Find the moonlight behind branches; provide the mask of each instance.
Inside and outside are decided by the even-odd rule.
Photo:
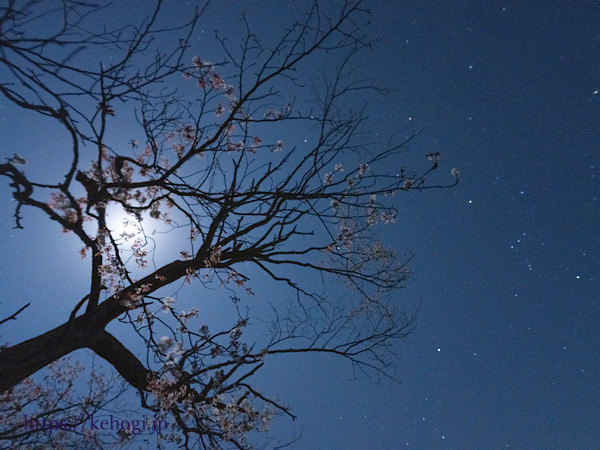
[[[348,2],[335,12],[316,4],[276,38],[259,36],[244,15],[238,20],[245,33],[239,41],[228,40],[225,32],[216,33],[222,59],[209,58],[192,41],[197,23],[211,12],[198,9],[188,23],[174,27],[163,24],[163,1],[141,23],[112,29],[95,26],[108,12],[81,2],[10,2],[0,8],[2,96],[23,110],[23,123],[36,115],[65,136],[59,149],[49,142],[36,149],[18,149],[0,168],[15,201],[14,221],[17,228],[27,227],[29,209],[37,209],[49,219],[48,227],[80,241],[80,253],[71,255],[90,267],[89,289],[70,301],[63,325],[21,343],[3,347],[0,356],[2,403],[0,438],[14,445],[69,444],[81,439],[92,445],[137,438],[135,431],[75,433],[84,418],[105,408],[128,387],[138,392],[139,404],[153,418],[171,424],[158,438],[158,445],[246,447],[254,431],[266,431],[273,414],[293,415],[288,406],[253,387],[252,378],[268,359],[280,354],[319,353],[347,359],[359,374],[393,377],[396,342],[411,333],[415,315],[404,311],[393,294],[409,277],[408,257],[398,258],[377,237],[378,228],[396,220],[393,195],[455,185],[459,173],[454,169],[449,183],[433,184],[429,177],[438,166],[439,153],[420,154],[422,170],[403,167],[408,143],[419,133],[393,136],[383,144],[369,141],[370,124],[360,100],[388,92],[355,74],[362,53],[372,45],[362,31],[370,16],[362,2]],[[76,375],[85,369],[62,358],[78,349],[88,349],[114,367],[124,382],[119,388],[103,371],[90,366],[88,395],[77,395]],[[228,291],[236,314],[226,328],[203,320],[203,298],[215,288]],[[64,172],[51,181],[29,174],[27,168],[41,152],[53,152],[64,165]],[[58,411],[71,422],[52,434],[22,430],[23,410],[32,418],[51,418]],[[284,286],[285,297],[261,299],[252,289],[258,282]],[[137,342],[126,342],[106,330],[108,325],[135,331]],[[31,375],[48,366],[58,381],[49,386]],[[196,304],[183,310],[178,305],[178,294],[195,291]],[[270,320],[258,320],[251,313],[261,303],[271,307]],[[17,303],[7,320],[18,320],[25,306]],[[305,130],[310,139],[295,141],[297,129]]]

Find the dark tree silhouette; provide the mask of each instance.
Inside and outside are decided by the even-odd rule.
[[[278,354],[325,353],[348,359],[356,369],[369,375],[393,377],[396,342],[412,331],[415,319],[386,295],[404,285],[409,273],[406,257],[400,259],[373,236],[375,228],[396,218],[391,196],[395,193],[453,186],[459,179],[455,169],[450,183],[433,184],[425,180],[438,166],[439,153],[423,155],[424,169],[412,171],[401,167],[402,157],[417,132],[380,146],[369,142],[365,132],[371,125],[357,99],[386,92],[371,81],[356,76],[357,56],[372,45],[361,30],[370,17],[362,2],[348,1],[334,14],[325,14],[317,3],[269,44],[262,41],[244,15],[239,21],[244,36],[234,44],[217,32],[224,60],[210,63],[190,41],[203,9],[175,28],[161,25],[162,1],[139,26],[101,27],[105,10],[86,1],[66,0],[43,2],[9,1],[0,6],[0,93],[26,113],[35,113],[64,132],[69,142],[64,174],[53,183],[39,182],[27,174],[27,162],[19,153],[33,159],[35,152],[19,151],[0,165],[15,200],[15,227],[27,226],[27,207],[36,208],[82,242],[81,263],[90,265],[89,291],[74,301],[63,325],[0,351],[0,389],[3,393],[0,438],[15,445],[69,445],[75,435],[90,445],[106,445],[108,437],[67,426],[52,435],[14,425],[28,406],[32,418],[49,418],[58,411],[73,418],[73,425],[114,401],[128,385],[139,393],[140,403],[155,419],[174,422],[159,438],[158,446],[173,440],[182,446],[246,446],[251,430],[265,431],[273,413],[292,415],[288,407],[256,389],[251,381],[266,359]],[[188,284],[199,290],[198,305],[202,303],[202,290],[214,284],[229,291],[239,314],[225,330],[199,322],[197,308],[175,312],[177,292]],[[273,308],[267,341],[241,339],[251,319],[242,297],[253,295],[252,280],[286,286],[290,298],[265,299]],[[119,387],[94,365],[87,388],[77,385],[75,366],[63,358],[79,349],[87,349],[115,368],[124,384]],[[126,345],[105,329],[115,321],[136,331],[140,342]],[[45,383],[31,376],[49,365],[61,382]],[[156,264],[155,249],[179,245],[168,262]],[[128,144],[114,131],[125,123],[132,127]],[[342,299],[322,287],[337,284],[347,289]],[[311,133],[310,141],[295,142],[298,127]],[[25,306],[16,304],[6,320],[16,319]],[[155,227],[171,230],[164,238],[150,233]],[[125,213],[126,227],[110,220]],[[129,439],[136,433],[123,431],[116,438]]]

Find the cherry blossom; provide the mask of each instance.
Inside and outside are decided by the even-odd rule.
[[[360,165],[359,170],[357,176],[358,178],[365,176],[369,170],[370,169],[369,164],[365,163]]]
[[[339,5],[338,20],[329,20],[319,8],[313,8],[278,39],[264,40],[250,29],[238,45],[217,33],[217,44],[223,47],[214,64],[190,53],[196,21],[165,34],[153,21],[117,32],[85,30],[63,18],[49,41],[15,38],[6,27],[3,66],[11,61],[15,49],[30,55],[7,72],[5,99],[35,112],[64,132],[65,169],[55,181],[38,180],[16,167],[25,160],[16,154],[0,167],[14,198],[16,226],[21,228],[21,209],[36,209],[79,241],[73,252],[77,261],[89,268],[88,288],[73,303],[61,327],[34,338],[56,353],[85,349],[113,365],[140,401],[137,407],[171,423],[170,431],[157,439],[156,445],[246,448],[257,432],[267,432],[275,414],[292,415],[288,407],[254,387],[252,375],[277,354],[314,353],[345,358],[360,372],[393,378],[394,342],[410,332],[413,320],[395,312],[385,295],[403,286],[409,275],[408,265],[376,239],[381,225],[396,221],[393,193],[422,188],[441,158],[437,152],[419,158],[414,169],[397,169],[412,138],[393,137],[383,148],[366,141],[362,132],[362,104],[349,110],[343,100],[351,91],[378,92],[371,84],[356,80],[346,64],[354,64],[369,40],[359,32],[365,8],[351,2]],[[39,406],[44,415],[57,410],[85,412],[110,408],[111,379],[91,374],[87,398],[75,399],[77,369],[61,361],[64,371],[49,366],[57,392],[29,376],[39,369],[27,350],[28,341],[1,350],[15,353],[18,368],[0,366],[5,375],[19,369],[19,379],[5,383],[8,390],[0,400],[0,423],[3,428],[21,410]],[[119,441],[133,447],[139,443],[127,428],[104,442],[94,433],[69,439],[61,434],[53,443],[39,433],[23,439],[14,432],[9,445],[15,448],[67,447],[69,443],[96,449]],[[48,11],[33,15],[11,15],[12,27],[44,36]],[[213,292],[224,292],[231,314],[216,321],[207,305]],[[80,55],[103,59],[108,48],[117,65],[101,68],[76,66]],[[321,78],[304,71],[314,57],[330,59]],[[273,303],[273,323],[256,320],[254,307]],[[61,61],[49,50],[58,42],[65,48],[57,49],[79,57]],[[179,30],[185,36],[171,51],[162,36],[175,36]],[[130,135],[139,139],[124,140],[119,129],[132,116]],[[275,300],[263,297],[268,285],[286,294]],[[87,18],[85,2],[74,2],[72,12]],[[128,326],[137,343],[122,339],[128,333],[106,331]],[[38,2],[23,3],[35,11]],[[458,183],[458,169],[450,171]],[[124,213],[124,223],[114,219]]]
[[[158,350],[162,353],[166,353],[173,345],[173,340],[172,338],[167,336],[162,336],[164,337],[161,337],[158,343]]]

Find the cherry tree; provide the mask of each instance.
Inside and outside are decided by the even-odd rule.
[[[44,2],[10,1],[0,6],[0,91],[6,100],[65,133],[64,172],[54,182],[38,181],[26,164],[41,153],[24,149],[6,157],[0,168],[15,201],[14,226],[27,227],[29,207],[39,210],[49,219],[48,230],[68,233],[80,242],[79,262],[90,267],[89,289],[73,300],[62,325],[29,340],[0,349],[1,439],[20,445],[72,446],[82,419],[115,403],[124,392],[134,391],[148,417],[172,423],[158,438],[158,446],[247,447],[254,432],[266,432],[274,414],[294,417],[288,405],[257,389],[251,378],[275,355],[321,353],[348,360],[356,373],[393,378],[397,343],[414,328],[414,314],[405,310],[391,294],[404,286],[409,276],[408,257],[398,257],[377,236],[377,229],[395,221],[394,197],[410,192],[451,187],[459,181],[456,168],[434,183],[430,178],[439,165],[440,153],[418,153],[414,170],[403,166],[411,142],[420,132],[393,135],[385,144],[370,142],[365,108],[356,100],[387,92],[373,81],[358,76],[359,56],[372,45],[362,30],[370,17],[362,1],[347,1],[334,12],[316,3],[275,38],[253,32],[251,17],[240,16],[235,42],[222,31],[215,33],[222,60],[209,59],[190,39],[211,9],[196,9],[187,23],[170,26],[163,17],[163,1],[137,25],[101,27],[106,8],[75,0]],[[213,287],[228,293],[237,315],[225,328],[201,321],[202,298]],[[57,413],[70,414],[74,425],[53,434],[16,427],[26,409],[38,419]],[[130,429],[114,436],[89,431],[82,436],[91,445],[104,446],[112,438],[126,442],[137,437]],[[134,330],[139,340],[126,343],[105,329],[111,323]],[[262,300],[255,286],[269,282],[287,296]],[[97,362],[86,369],[66,356],[78,350]],[[271,307],[270,320],[253,320],[252,311],[259,303]],[[182,309],[178,305],[184,292],[195,292],[195,304]],[[4,320],[16,320],[27,305],[9,305],[14,308]],[[45,368],[51,374],[40,380],[33,374]],[[268,332],[262,341],[251,327]],[[121,133],[124,122],[130,137],[125,141]],[[298,129],[310,138],[300,139]]]

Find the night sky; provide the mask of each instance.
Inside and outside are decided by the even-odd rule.
[[[303,434],[293,448],[591,448],[600,446],[599,341],[599,223],[600,14],[597,2],[373,2],[367,2],[372,14],[369,35],[379,39],[364,56],[358,73],[375,78],[396,92],[369,99],[369,131],[376,137],[425,129],[410,147],[416,155],[441,152],[439,179],[451,183],[450,170],[458,167],[461,183],[453,189],[405,193],[394,199],[400,218],[380,231],[399,253],[412,252],[413,277],[406,288],[393,295],[409,309],[420,305],[417,330],[399,346],[399,384],[352,379],[352,370],[346,361],[311,356],[273,359],[264,367],[259,384],[292,405],[298,421],[278,420],[272,433],[283,440],[295,431]],[[0,319],[30,300],[36,303],[17,320],[0,327],[3,341],[16,343],[61,324],[87,284],[89,267],[79,259],[77,244],[34,210],[24,210],[24,230],[12,230],[14,207],[6,181],[2,180],[0,200],[0,281],[2,288]],[[262,34],[279,33],[284,27],[280,20],[303,11],[306,2],[219,2],[211,6],[196,32],[198,51],[214,50],[214,28],[235,40],[239,13],[247,10]],[[25,172],[64,170],[40,142],[58,142],[59,132],[25,124],[18,111],[3,98],[0,102],[0,155],[3,160],[16,152],[30,161]],[[190,3],[177,2],[170,19],[184,18]],[[277,292],[256,282],[257,299]]]

